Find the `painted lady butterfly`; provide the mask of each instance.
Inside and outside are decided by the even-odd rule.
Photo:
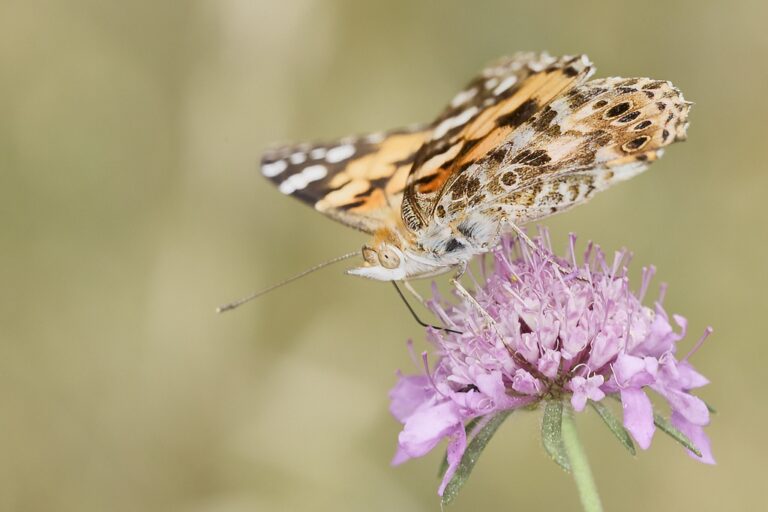
[[[347,273],[379,280],[394,281],[433,276],[456,268],[460,276],[472,256],[492,249],[503,232],[513,230],[524,237],[518,226],[584,203],[599,191],[642,172],[663,153],[663,147],[685,138],[690,104],[670,82],[645,78],[605,78],[588,81],[595,68],[585,55],[555,58],[545,54],[522,53],[502,60],[482,71],[431,124],[343,139],[326,144],[302,144],[270,150],[263,158],[261,172],[279,186],[279,191],[302,200],[333,219],[373,235],[373,240],[362,248],[363,264]]]

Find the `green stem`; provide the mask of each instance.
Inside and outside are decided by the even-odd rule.
[[[578,489],[581,502],[585,512],[601,512],[603,510],[597,490],[589,465],[586,455],[579,440],[576,430],[572,412],[567,406],[562,415],[562,438],[567,455],[570,462],[572,473]]]

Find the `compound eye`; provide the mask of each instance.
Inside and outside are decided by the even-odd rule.
[[[375,250],[368,246],[363,246],[362,251],[362,255],[365,261],[366,262],[372,265],[377,265],[378,261],[377,254]]]
[[[385,268],[390,269],[395,269],[399,267],[400,263],[400,258],[395,251],[385,246],[378,254],[379,263]]]

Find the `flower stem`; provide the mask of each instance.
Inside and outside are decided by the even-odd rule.
[[[571,466],[571,470],[578,489],[582,506],[585,512],[601,512],[603,510],[597,490],[589,465],[586,455],[579,440],[576,430],[572,412],[568,406],[563,412],[562,419],[562,438],[567,455]]]

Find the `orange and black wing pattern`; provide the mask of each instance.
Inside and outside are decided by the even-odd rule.
[[[406,225],[413,231],[419,231],[429,224],[441,192],[467,168],[504,143],[516,128],[522,125],[547,104],[589,78],[593,71],[593,66],[586,56],[568,56],[557,58],[544,54],[522,53],[502,60],[486,69],[457,95],[433,125],[431,136],[419,150],[407,182],[402,205],[402,215]]]
[[[423,125],[413,127],[341,139],[324,143],[306,143],[279,147],[266,152],[261,161],[261,173],[275,183],[283,194],[292,196],[312,206],[320,212],[348,226],[370,233],[391,222],[400,215],[403,191],[417,151],[429,137],[431,130]]]

